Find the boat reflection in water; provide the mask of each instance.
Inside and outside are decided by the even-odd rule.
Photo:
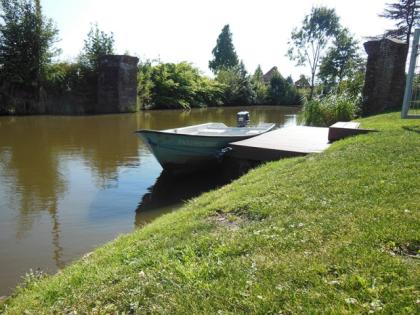
[[[163,170],[160,175],[152,186],[148,188],[148,192],[144,194],[136,210],[136,218],[135,223],[138,228],[150,222],[160,215],[171,212],[182,206],[184,202],[203,193],[217,188],[227,184],[245,174],[253,165],[227,158],[219,166],[198,172],[187,173],[179,175],[174,175],[173,173]]]

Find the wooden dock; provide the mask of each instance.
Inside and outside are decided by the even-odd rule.
[[[265,161],[276,160],[281,158],[324,152],[330,145],[328,137],[329,133],[329,128],[310,127],[302,126],[292,126],[283,128],[268,132],[264,134],[249,139],[236,142],[230,144],[232,151],[228,154],[235,158],[248,160]]]

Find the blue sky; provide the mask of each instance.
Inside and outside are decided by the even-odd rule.
[[[114,33],[117,54],[127,52],[142,58],[159,59],[166,62],[190,61],[204,73],[209,75],[208,62],[212,58],[211,51],[215,45],[217,37],[225,24],[230,24],[236,51],[251,73],[260,63],[264,72],[276,65],[284,76],[291,74],[296,80],[300,73],[309,74],[308,69],[296,66],[285,56],[288,47],[287,42],[294,27],[299,27],[304,17],[310,10],[312,6],[323,5],[335,8],[343,23],[361,42],[364,37],[383,33],[392,24],[377,15],[383,11],[386,1],[380,0],[355,0],[351,1],[341,0],[261,0],[257,1],[239,0],[155,0],[151,1],[135,0],[41,0],[45,15],[54,20],[60,32],[60,42],[56,44],[62,51],[61,60],[71,60],[79,54],[91,24],[97,22],[101,30]]]

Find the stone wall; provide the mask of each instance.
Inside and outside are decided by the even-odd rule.
[[[404,93],[405,81],[405,67],[407,51],[407,44],[397,39],[388,38],[384,38],[379,40],[374,40],[364,43],[364,47],[368,55],[365,80],[365,84],[363,90],[363,96],[362,115],[369,115],[379,113],[388,108],[396,107],[402,105]]]
[[[101,58],[98,77],[97,103],[95,109],[95,113],[110,113],[133,112],[137,110],[137,65],[139,60],[138,58],[124,55],[106,55]]]

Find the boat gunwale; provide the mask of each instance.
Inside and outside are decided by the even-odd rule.
[[[164,130],[160,130],[142,129],[135,131],[134,133],[138,134],[145,133],[156,133],[165,135],[178,136],[182,135],[182,136],[202,138],[220,138],[224,139],[235,138],[248,138],[260,135],[267,132],[272,130],[276,127],[274,123],[271,123],[269,128],[265,129],[260,132],[256,134],[250,135],[206,135],[192,134],[188,134],[178,133],[168,132]],[[194,127],[194,125],[192,126],[187,126],[190,127]],[[181,127],[184,128],[188,128],[186,127]],[[246,128],[248,127],[244,127],[242,128]]]

